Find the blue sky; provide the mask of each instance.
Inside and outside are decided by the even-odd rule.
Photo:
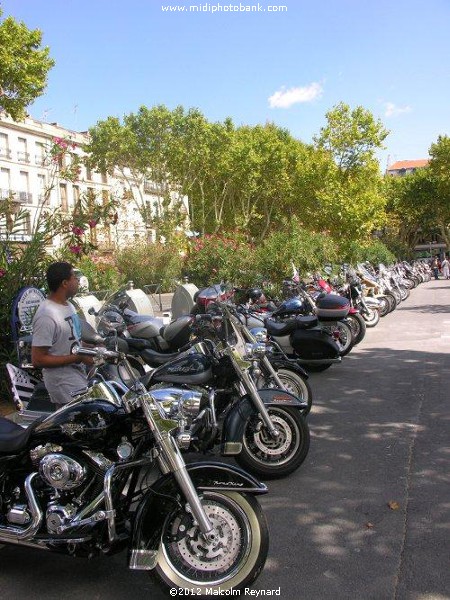
[[[430,146],[440,134],[450,135],[450,0],[260,0],[260,12],[224,11],[225,6],[259,6],[251,0],[196,1],[192,0],[72,0],[0,0],[3,12],[25,22],[29,28],[40,28],[57,64],[51,72],[46,93],[29,108],[32,117],[82,131],[111,115],[121,117],[145,105],[198,107],[210,121],[220,121],[230,116],[237,125],[273,122],[288,129],[297,138],[309,143],[325,123],[325,113],[340,101],[369,109],[391,132],[386,141],[387,149],[379,154],[381,168],[397,160],[426,158]],[[269,5],[287,7],[277,12],[269,12]],[[185,12],[161,9],[170,7],[185,7]],[[189,10],[190,5],[200,6],[203,10],[194,12]]]

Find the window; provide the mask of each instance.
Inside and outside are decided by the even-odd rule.
[[[4,199],[9,197],[11,193],[10,186],[10,170],[5,168],[0,168],[0,198]]]
[[[9,149],[9,146],[8,135],[3,133],[0,133],[0,157],[5,158],[11,158],[11,153]]]
[[[109,201],[109,197],[108,192],[107,190],[102,190],[102,202],[103,206],[105,206],[107,205]]]
[[[67,185],[65,184],[61,184],[59,185],[60,199],[60,203],[61,209],[65,212],[69,211],[68,210],[67,191]]]
[[[86,166],[86,176],[87,180],[92,181],[93,179],[93,173],[91,169],[87,164]]]
[[[45,161],[45,144],[42,142],[35,142],[35,164],[38,165],[43,165]]]
[[[38,174],[38,201],[39,205],[49,206],[50,202],[50,195],[48,190],[46,194],[46,176],[42,174]]]
[[[32,196],[29,192],[29,181],[28,172],[20,171],[19,176],[19,198],[20,202],[25,203],[32,204]]]
[[[26,138],[23,138],[19,137],[18,140],[18,148],[17,157],[19,162],[23,162],[27,163],[30,162],[29,159],[29,155],[27,151],[27,142]]]
[[[73,185],[73,194],[74,204],[76,204],[80,199],[80,190],[78,185]]]

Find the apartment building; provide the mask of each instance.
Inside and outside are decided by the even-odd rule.
[[[83,156],[82,146],[88,141],[88,134],[69,130],[56,123],[45,123],[28,117],[22,122],[15,122],[0,111],[0,199],[11,198],[17,205],[27,209],[28,215],[22,231],[15,234],[16,241],[27,242],[30,238],[36,216],[42,206],[69,212],[81,195],[90,192],[98,202],[106,201],[112,197],[119,200],[117,215],[112,215],[111,221],[95,228],[90,233],[93,242],[103,251],[112,251],[116,248],[132,243],[138,239],[149,239],[155,242],[155,232],[147,228],[142,218],[140,207],[145,206],[150,215],[160,215],[161,199],[166,190],[160,185],[147,180],[135,181],[129,171],[124,173],[115,172],[114,176],[98,173],[82,165],[76,182],[65,180],[61,171],[67,164],[54,165],[47,162],[48,149],[57,137],[71,142],[70,152],[64,159],[70,161],[70,155]],[[188,230],[188,197],[182,197],[182,210]],[[173,202],[180,198],[176,192],[169,192]],[[60,238],[53,241],[56,248],[59,244]],[[0,238],[5,233],[0,230]]]

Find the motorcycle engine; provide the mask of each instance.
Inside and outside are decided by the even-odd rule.
[[[87,473],[85,467],[72,458],[58,453],[54,453],[45,455],[41,460],[39,466],[39,472],[42,479],[52,487],[58,490],[69,490],[79,486],[86,478]]]

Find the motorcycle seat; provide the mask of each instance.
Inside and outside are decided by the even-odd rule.
[[[318,321],[317,316],[297,316],[299,317],[282,322],[278,322],[267,319],[265,323],[268,335],[276,336],[282,336],[287,335],[298,329],[309,329],[317,325]]]
[[[174,359],[180,356],[180,352],[170,353],[160,353],[154,350],[146,349],[140,352],[140,357],[149,365],[153,367],[161,366]]]
[[[143,338],[126,338],[126,341],[130,349],[132,349],[140,351],[149,349],[153,348],[154,344],[150,340]]]
[[[44,417],[38,419],[31,424],[28,428],[24,428],[10,420],[0,416],[0,453],[14,454],[25,448],[36,426],[44,419],[46,415],[42,416]]]

